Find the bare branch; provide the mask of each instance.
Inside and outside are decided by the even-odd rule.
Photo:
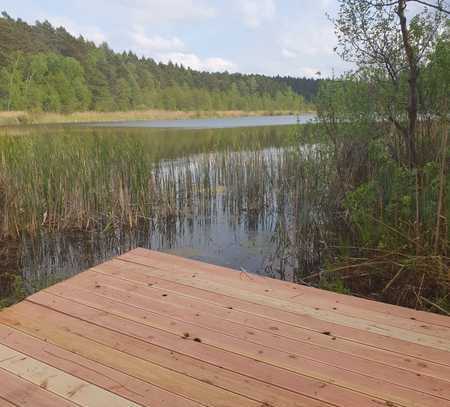
[[[440,12],[450,15],[450,11],[439,4],[433,4],[429,2],[421,0],[405,0],[405,4],[406,3],[412,2],[421,4],[427,7],[429,7],[439,11]],[[395,0],[395,1],[381,2],[371,1],[367,1],[367,4],[377,7],[384,7],[393,6],[399,3]]]

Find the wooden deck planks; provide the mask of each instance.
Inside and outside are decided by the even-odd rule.
[[[21,326],[17,329],[23,329],[38,336],[40,331],[45,329],[45,337],[54,344],[97,362],[122,372],[126,372],[132,376],[178,395],[206,405],[221,406],[235,405],[248,406],[257,406],[261,404],[236,394],[227,392],[207,383],[192,378],[188,376],[163,367],[137,356],[133,355],[133,348],[126,349],[130,352],[124,352],[123,342],[118,341],[113,343],[114,347],[89,339],[79,330],[65,325],[54,327],[52,322],[57,322],[58,318],[49,323],[43,318],[38,322],[31,318],[27,319],[26,313],[14,312],[9,313],[5,322],[15,326],[19,320],[26,322],[25,328]],[[68,320],[68,324],[75,325],[75,321]],[[86,323],[83,328],[89,328]],[[111,340],[111,335],[105,339]],[[130,346],[130,340],[126,346]]]
[[[450,352],[422,345],[410,341],[411,336],[406,333],[405,337],[400,338],[393,338],[387,335],[390,332],[373,332],[343,325],[336,321],[325,321],[312,316],[296,312],[286,303],[281,308],[272,303],[259,303],[249,296],[242,290],[238,292],[229,287],[210,284],[196,278],[180,277],[177,272],[173,273],[129,263],[124,264],[117,261],[112,261],[93,269],[98,272],[106,272],[113,275],[126,273],[126,279],[148,285],[153,283],[155,277],[165,281],[197,289],[196,294],[201,298],[210,298],[213,302],[220,301],[223,305],[249,313],[268,317],[274,321],[285,322],[295,326],[321,333],[325,332],[332,336],[399,353],[412,357],[450,366]]]
[[[5,325],[0,325],[0,342],[37,360],[43,361],[52,366],[57,366],[61,370],[76,377],[80,378],[128,399],[138,404],[151,407],[157,405],[164,407],[197,407],[201,405],[187,399],[179,397],[171,393],[128,375],[80,356],[72,352],[54,345],[46,341],[41,340]]]
[[[348,406],[374,406],[379,405],[367,397],[352,392],[350,393],[333,385],[329,385],[273,366],[265,366],[254,360],[226,354],[213,348],[205,348],[205,344],[200,344],[192,340],[186,340],[177,335],[178,345],[171,344],[172,348],[181,352],[191,344],[190,348],[196,349],[197,356],[201,358],[207,358],[211,361],[211,356],[208,358],[208,353],[212,354],[216,366],[229,369],[238,369],[252,377],[256,377],[263,381],[272,381],[281,387],[304,396],[310,396],[322,401],[342,403],[344,399]],[[156,364],[160,359],[157,349],[147,343],[143,343],[131,337],[114,333],[109,333],[104,329],[89,326],[80,322],[70,321],[71,333],[82,338],[96,338],[103,345],[114,344],[116,349],[128,354],[132,360],[138,358],[143,361],[147,361]],[[195,364],[184,364],[180,366],[183,358],[179,355],[171,355],[173,357],[164,359],[165,364],[175,371],[186,373],[190,378],[194,376]],[[57,331],[63,332],[67,330],[67,326],[59,324],[56,316],[49,322],[40,320],[40,325],[44,324],[47,336],[51,336],[55,340],[61,341],[61,338],[57,338]],[[212,386],[216,385],[220,388],[223,386],[222,377],[215,374],[214,369],[211,367],[204,371],[200,381],[205,381]],[[241,377],[241,382],[232,390],[241,395],[247,386],[247,377]],[[216,388],[209,397],[215,398],[213,405],[222,405],[217,398],[220,394],[220,390]],[[206,396],[199,394],[199,389],[190,389],[193,397]],[[245,404],[232,404],[233,394],[230,394],[229,405],[247,405]],[[90,347],[92,351],[98,346],[91,342]],[[141,333],[143,340],[148,333]],[[134,330],[139,334],[138,327],[134,326]],[[195,381],[191,381],[191,386],[195,386]],[[125,329],[122,320],[121,329]],[[149,336],[157,335],[154,331]],[[21,314],[20,319],[26,318]],[[36,322],[34,329],[39,325]],[[316,403],[312,406],[323,404]],[[105,359],[103,363],[109,363]],[[27,321],[27,326],[31,323]],[[51,327],[56,324],[56,328]],[[263,399],[263,403],[268,401]],[[112,319],[108,322],[113,323]]]
[[[307,295],[290,292],[286,293],[286,289],[281,290],[259,285],[254,286],[251,281],[245,284],[245,290],[249,290],[254,293],[279,299],[286,300],[290,303],[302,303],[306,305],[303,314],[316,316],[320,318],[323,314],[325,320],[331,320],[335,321],[341,317],[348,318],[348,317],[371,322],[378,325],[381,329],[399,328],[427,336],[446,339],[450,338],[450,328],[444,327],[440,325],[426,324],[420,321],[396,317],[353,307],[346,305],[338,305],[327,298],[316,297],[310,294]],[[201,275],[197,272],[194,273],[187,271],[187,275],[192,278],[203,279],[209,279],[205,273]],[[221,284],[231,285],[223,278],[219,280]],[[235,285],[242,288],[242,280]]]
[[[384,406],[411,407],[450,407],[450,318],[336,294],[252,275],[148,250],[137,249],[131,252],[36,294],[21,303],[0,312],[0,406],[55,405],[101,406],[246,407],[377,407]],[[8,385],[13,391],[1,391]]]
[[[5,346],[0,344],[0,368],[28,381],[81,406],[87,407],[93,404],[99,407],[137,407],[137,404],[123,398],[64,372],[14,350]]]
[[[330,303],[354,306],[361,310],[365,309],[377,313],[382,317],[391,316],[412,321],[421,321],[431,325],[436,325],[450,328],[450,319],[444,316],[397,306],[393,306],[379,302],[357,298],[350,296],[336,296],[335,293],[311,287],[293,284],[281,280],[273,279],[268,279],[258,275],[246,273],[237,273],[233,276],[229,276],[229,270],[223,267],[212,265],[189,259],[164,253],[138,248],[119,257],[119,259],[149,266],[163,268],[169,264],[172,270],[178,266],[191,268],[197,274],[205,271],[208,273],[214,272],[214,275],[221,275],[225,276],[226,280],[245,280],[250,281],[253,285],[258,285],[271,290],[278,289],[283,289],[288,292],[294,293],[292,297],[300,296],[304,298],[309,296],[315,300],[321,298],[321,306],[326,298]]]
[[[269,400],[276,393],[279,405],[291,406],[306,400],[305,398],[297,395],[248,378],[243,380],[242,376],[208,364],[199,359],[187,357],[175,351],[183,348],[183,341],[180,337],[169,338],[166,344],[171,350],[143,343],[135,339],[139,333],[132,336],[122,335],[99,326],[91,326],[81,321],[65,321],[58,318],[51,318],[51,323],[47,337],[54,343],[66,348],[68,344],[61,340],[61,332],[65,331],[69,322],[72,334],[88,340],[95,338],[91,344],[92,349],[102,348],[97,345],[112,345],[118,350],[131,356],[136,356],[156,364],[163,363],[172,370],[197,379],[201,382],[207,383],[223,388],[228,388],[233,392],[264,402]],[[196,354],[200,356],[199,345],[195,342],[191,341],[192,348],[197,350]],[[179,346],[172,346],[170,339],[178,341]],[[117,326],[118,321],[110,320],[112,327]],[[99,313],[91,312],[94,319],[98,318]],[[103,363],[110,363],[107,359],[99,359]],[[47,321],[44,321],[44,325],[47,330]],[[316,403],[317,407],[324,404]],[[101,318],[98,325],[102,324]],[[79,352],[77,347],[74,351]],[[117,369],[119,365],[115,365]]]
[[[178,313],[178,318],[205,327],[216,329],[218,325],[229,334],[243,326],[247,329],[237,331],[238,335],[251,342],[261,343],[263,339],[271,345],[275,341],[279,350],[286,344],[285,350],[292,346],[296,347],[294,353],[299,353],[307,357],[318,357],[323,355],[325,361],[331,363],[335,357],[340,357],[338,364],[345,363],[355,367],[362,361],[365,371],[376,372],[378,366],[382,369],[380,373],[386,379],[386,370],[396,367],[411,372],[416,378],[418,373],[450,381],[450,367],[431,363],[419,363],[413,364],[400,355],[346,340],[339,340],[332,336],[305,330],[291,325],[273,321],[269,319],[255,315],[250,315],[237,309],[231,309],[209,302],[204,302],[194,297],[185,295],[181,292],[173,291],[177,288],[173,286],[171,291],[160,288],[158,283],[150,287],[145,284],[138,285],[125,280],[116,281],[114,277],[90,271],[70,280],[64,287],[56,286],[46,291],[67,298],[73,298],[77,301],[83,303],[81,296],[72,297],[66,287],[70,284],[71,290],[78,289],[90,290],[95,293],[97,297],[103,297],[118,304],[125,304],[138,308],[132,312],[137,317],[149,309],[153,313],[165,315],[171,310],[175,310],[174,318]]]
[[[179,325],[173,333],[180,337],[186,332],[191,332],[192,338],[201,337],[203,343],[212,345],[224,350],[235,353],[239,351],[241,356],[249,358],[244,364],[249,364],[252,359],[260,362],[253,367],[254,370],[262,370],[261,362],[270,364],[264,369],[268,372],[273,371],[272,366],[276,366],[315,379],[323,381],[334,388],[333,384],[359,392],[369,396],[382,399],[392,394],[398,396],[398,401],[405,400],[400,398],[401,394],[408,399],[415,399],[424,406],[433,404],[438,405],[443,405],[440,399],[424,396],[413,388],[414,383],[423,388],[429,394],[435,394],[440,397],[449,396],[449,383],[425,377],[420,381],[415,380],[405,388],[389,382],[355,374],[347,370],[299,357],[294,353],[287,353],[263,346],[256,346],[251,345],[245,349],[243,344],[228,338],[228,342],[235,346],[228,345],[226,341],[220,342],[211,341],[207,335],[199,333],[189,327]],[[148,336],[154,336],[154,331],[149,332],[149,330],[136,324],[131,324],[122,322],[118,329],[130,335],[134,335],[145,341]],[[61,304],[62,300],[48,298],[44,301],[40,297],[39,302],[48,306],[60,307],[60,311],[65,308]],[[122,347],[126,349],[131,348],[136,349],[140,348],[139,343],[128,341]],[[336,402],[327,395],[322,395],[320,391],[316,397],[323,401],[330,402]],[[143,356],[139,354],[137,356],[144,357],[150,353],[155,354],[154,348],[147,349],[143,347]],[[105,338],[109,333],[101,332],[93,333],[93,337]],[[110,316],[104,326],[114,325],[113,320]],[[87,327],[80,326],[78,334],[86,333]],[[334,394],[342,393],[341,388],[336,388],[332,390]],[[354,396],[360,403],[365,402],[364,398]],[[151,324],[152,318],[148,315],[145,322]],[[239,382],[229,389],[239,389]],[[222,356],[218,361],[223,363],[227,356]],[[298,377],[297,381],[306,381],[305,378]],[[95,322],[99,318],[92,318],[90,322]],[[192,361],[187,367],[192,367]],[[118,339],[116,334],[113,339]],[[247,373],[251,376],[251,370]]]
[[[15,405],[5,399],[3,399],[0,395],[0,407],[15,407]]]
[[[4,370],[0,368],[0,400],[5,400],[15,406],[46,407],[73,407],[77,406],[76,404],[68,401],[42,388]]]
[[[280,295],[273,295],[274,291],[269,289],[263,290],[254,287],[250,280],[242,281],[235,281],[236,277],[227,282],[222,278],[216,278],[212,281],[202,272],[171,264],[164,267],[158,266],[158,271],[166,274],[176,272],[177,280],[185,283],[194,279],[196,284],[207,290],[221,292],[225,294],[247,299],[252,302],[265,305],[311,317],[328,322],[336,322],[343,326],[359,329],[369,332],[376,333],[399,339],[407,338],[410,342],[421,344],[450,352],[449,331],[442,327],[437,327],[443,338],[431,335],[432,326],[429,326],[429,331],[419,332],[406,328],[378,323],[366,318],[363,312],[356,317],[337,312],[330,312],[319,307],[308,306],[298,301],[299,297],[292,298]],[[154,275],[156,266],[151,266],[145,271]],[[127,259],[137,257],[129,254]]]
[[[401,368],[450,380],[450,367],[438,363],[426,362],[416,359],[417,363],[401,354],[354,341],[346,338],[337,338],[327,331],[315,331],[308,328],[280,321],[276,315],[271,315],[270,309],[260,309],[255,306],[255,313],[249,313],[245,303],[214,293],[210,293],[187,286],[152,277],[152,283],[140,282],[135,280],[132,272],[122,272],[118,269],[108,269],[108,276],[97,270],[92,270],[96,287],[97,294],[101,294],[107,291],[113,292],[106,282],[113,276],[121,279],[121,283],[112,282],[121,288],[113,293],[119,302],[130,303],[129,291],[140,294],[145,297],[153,297],[183,305],[188,309],[192,308],[200,312],[207,310],[208,313],[218,316],[223,320],[231,320],[253,328],[257,328],[273,333],[275,325],[278,329],[276,334],[298,340],[302,345],[306,343],[319,347],[337,350],[371,360],[382,362],[390,366],[397,366]],[[87,272],[77,277],[77,283],[87,280],[92,276]],[[184,300],[188,301],[190,305],[184,304]],[[292,316],[287,313],[286,320]],[[150,292],[156,289],[156,294]]]
[[[353,372],[394,384],[398,384],[414,391],[418,390],[450,398],[450,381],[437,379],[422,373],[419,378],[416,372],[398,368],[384,364],[376,363],[370,360],[358,358],[349,353],[344,353],[334,350],[314,347],[307,343],[300,343],[294,340],[277,335],[278,326],[270,326],[268,332],[218,318],[201,311],[190,311],[189,305],[177,306],[178,301],[172,302],[163,297],[167,301],[153,300],[150,295],[146,296],[139,295],[134,292],[129,294],[125,298],[120,296],[121,292],[105,286],[101,286],[101,294],[99,295],[98,281],[97,277],[90,283],[91,292],[72,287],[62,290],[58,287],[49,290],[56,295],[89,305],[98,309],[148,325],[151,324],[153,313],[163,316],[171,321],[185,322],[200,327],[216,331],[219,325],[226,334],[254,344],[273,349],[275,343],[277,350],[284,352],[280,359],[287,354],[290,361],[294,360],[296,364],[304,364],[303,359],[312,360],[320,375],[327,370],[329,365],[339,369],[337,380],[345,378],[346,372]],[[178,328],[171,332],[181,336],[183,329],[178,323]],[[249,357],[256,358],[260,355],[252,353]],[[314,370],[308,370],[309,375],[313,375]],[[330,339],[335,344],[341,341]],[[448,370],[446,378],[450,380],[450,376]],[[38,299],[36,303],[41,303],[42,299]],[[188,326],[186,330],[193,331]],[[49,304],[47,299],[44,303]],[[37,298],[33,296],[32,301]]]

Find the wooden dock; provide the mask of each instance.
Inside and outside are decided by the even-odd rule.
[[[22,302],[0,312],[0,406],[50,407],[55,406],[122,407],[146,406],[157,407],[330,407],[393,407],[450,407],[450,318],[369,301],[261,277],[147,250],[137,249],[33,295]]]

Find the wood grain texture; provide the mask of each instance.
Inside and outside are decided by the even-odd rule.
[[[42,388],[4,370],[0,368],[0,399],[10,403],[15,406],[25,407],[76,407],[77,405],[58,396]]]
[[[278,347],[295,343],[295,351],[320,360],[321,354],[330,362],[330,356],[336,353],[354,368],[359,364],[358,359],[362,359],[364,363],[363,367],[365,371],[376,372],[376,366],[380,366],[382,376],[386,378],[386,372],[395,367],[412,372],[416,377],[417,373],[436,377],[450,382],[450,367],[416,360],[406,359],[395,353],[375,348],[362,344],[307,330],[278,321],[276,323],[268,318],[243,312],[238,309],[229,309],[220,303],[214,303],[195,296],[196,290],[173,283],[169,284],[159,279],[154,279],[152,285],[138,283],[126,279],[127,274],[117,275],[108,275],[91,270],[84,273],[72,279],[64,286],[54,286],[45,291],[68,297],[67,286],[76,287],[94,292],[98,296],[102,296],[118,303],[124,303],[145,310],[164,315],[173,309],[177,313],[182,313],[182,319],[202,326],[214,328],[214,322],[209,317],[219,319],[221,327],[245,327],[244,333],[249,340],[259,342],[261,334],[271,334],[268,338],[269,343],[276,343]],[[228,334],[233,331],[226,329]],[[369,362],[379,362],[374,364]]]
[[[46,339],[54,344],[79,355],[115,369],[176,394],[209,406],[226,407],[234,405],[260,407],[261,403],[244,397],[236,393],[228,392],[215,386],[208,380],[202,381],[154,363],[153,355],[150,351],[147,356],[135,356],[133,346],[137,344],[129,341],[122,347],[123,342],[117,341],[118,335],[107,335],[103,330],[101,341],[95,341],[90,339],[89,333],[96,332],[96,325],[84,324],[80,330],[73,318],[64,325],[64,315],[55,313],[45,308],[42,312],[46,314],[38,321],[29,316],[31,309],[37,310],[35,305],[22,303],[13,310],[8,310],[0,315],[0,322],[41,338]],[[174,360],[177,355],[170,355]],[[51,319],[49,323],[49,314]]]
[[[181,373],[185,373],[202,381],[208,382],[223,388],[228,388],[235,392],[239,392],[262,402],[276,401],[278,406],[295,406],[310,401],[295,393],[246,377],[206,363],[198,359],[187,357],[180,353],[175,353],[172,349],[177,348],[169,346],[167,350],[154,346],[146,346],[123,335],[116,335],[103,329],[97,328],[95,329],[87,329],[84,337],[91,337],[92,333],[99,333],[104,337],[103,343],[110,344],[131,354],[139,355],[142,350],[144,359],[153,361],[157,363],[163,363],[168,367]],[[114,391],[125,388],[131,396],[145,395],[144,399],[148,399],[153,393],[144,393],[142,388],[131,387],[133,383],[120,376],[117,371],[108,371],[104,373],[105,369],[101,369],[103,373]],[[24,334],[18,342],[16,338],[19,332],[4,326],[3,331],[8,332],[15,331],[15,337],[9,336],[4,339],[16,347],[24,348]],[[67,353],[47,342],[44,349],[48,352],[51,348],[51,354],[57,352],[57,357],[63,357],[67,360]],[[69,358],[77,363],[72,369],[79,367],[73,374],[81,374],[80,370],[86,363],[84,358],[74,355]],[[86,326],[80,323],[78,331],[71,323],[71,333],[82,334]],[[25,345],[29,352],[33,352],[35,347]],[[96,373],[100,367],[91,364]],[[69,321],[64,325],[56,324],[57,328],[61,326],[63,330]],[[102,323],[103,318],[99,317],[98,325]],[[166,404],[175,406],[182,405],[178,400],[178,404]],[[152,405],[155,405],[157,400],[154,396]],[[179,337],[172,338],[184,342]],[[94,380],[98,381],[99,377],[94,376]],[[143,403],[141,398],[140,403],[146,405],[149,403]],[[59,337],[55,335],[55,343]],[[317,402],[317,406],[325,405]],[[3,333],[0,325],[0,335]],[[51,360],[58,363],[58,359]],[[184,345],[180,343],[179,349]],[[116,339],[122,340],[119,343]],[[53,335],[48,337],[52,339]]]
[[[17,406],[13,404],[5,399],[0,395],[0,407],[15,407]]]
[[[120,395],[141,405],[151,407],[157,405],[163,407],[200,407],[201,405],[190,400],[178,396],[128,375],[80,356],[43,340],[34,337],[0,323],[0,342],[7,346],[24,354],[58,368],[69,374],[97,385],[113,393]]]
[[[5,346],[0,344],[0,368],[34,384],[78,405],[86,407],[93,405],[100,407],[138,407],[138,405],[115,394],[107,391],[55,368]]]
[[[165,316],[164,320],[169,322],[167,329],[173,328],[170,332],[180,336],[185,332],[191,332],[202,336],[204,343],[209,343],[206,336],[196,331],[197,327],[218,332],[219,327],[227,334],[255,345],[254,353],[243,355],[266,362],[268,361],[258,353],[267,354],[267,348],[278,353],[269,363],[274,364],[279,360],[278,366],[294,370],[296,366],[292,367],[292,363],[299,364],[303,366],[310,364],[307,373],[312,376],[316,372],[316,378],[321,379],[327,374],[326,379],[344,383],[346,378],[350,384],[355,382],[353,373],[364,375],[377,380],[377,387],[370,385],[371,379],[368,383],[373,395],[380,391],[380,385],[386,384],[386,392],[391,394],[395,390],[384,382],[409,388],[411,392],[420,391],[445,398],[450,400],[450,382],[423,375],[419,376],[414,372],[378,364],[329,350],[315,349],[307,344],[301,345],[295,341],[284,338],[272,333],[266,333],[240,325],[230,323],[206,314],[190,313],[188,307],[179,308],[168,302],[161,304],[158,315]],[[90,292],[66,285],[63,292],[56,287],[46,291],[54,292],[61,297],[88,305],[111,314],[147,325],[152,325],[153,315],[160,304],[145,297],[138,297],[134,294],[129,295],[124,303],[98,294],[98,290],[93,289],[97,296]],[[57,298],[49,297],[43,292],[29,299],[34,302],[61,310],[65,309],[63,302]],[[227,347],[225,338],[222,349],[236,352],[237,350]],[[142,300],[139,307],[134,306],[137,300]],[[212,346],[221,347],[220,343],[212,342]],[[282,363],[286,356],[288,361],[293,362],[288,364]],[[105,322],[104,327],[111,326],[111,322]],[[136,329],[132,328],[129,332],[136,333]],[[74,305],[69,301],[65,307]],[[173,325],[173,321],[177,321],[177,325]],[[239,349],[243,348],[242,344]]]
[[[210,272],[211,276],[207,278],[206,271],[199,271],[195,269],[191,269],[166,262],[164,267],[161,261],[146,267],[146,271],[153,274],[157,271],[163,274],[176,275],[178,280],[186,283],[190,281],[204,289],[221,292],[227,295],[245,298],[252,302],[303,315],[327,322],[336,322],[343,326],[349,327],[398,339],[405,339],[411,342],[450,352],[449,329],[442,327],[436,327],[423,325],[423,327],[416,326],[414,331],[410,325],[416,321],[406,321],[412,323],[402,327],[400,322],[395,326],[366,318],[364,309],[360,310],[354,309],[353,316],[321,308],[321,303],[316,302],[315,306],[309,304],[298,296],[281,295],[272,289],[261,289],[255,286],[251,279],[246,281],[232,279],[237,273],[227,272],[230,276],[229,281],[221,274]],[[139,255],[128,254],[127,260],[142,259]]]
[[[49,320],[44,319],[38,324],[26,319],[25,315],[33,308],[32,304],[24,304],[19,315],[15,315],[14,319],[26,320],[25,328],[37,331],[44,325],[47,337],[61,345],[66,338],[65,333],[70,330],[71,334],[83,341],[90,341],[90,350],[98,355],[103,347],[110,349],[114,346],[114,354],[120,351],[127,355],[129,359],[155,364],[163,362],[173,370],[182,373],[181,369],[186,369],[182,372],[191,378],[195,365],[183,364],[182,354],[186,348],[190,348],[190,354],[209,360],[214,357],[214,365],[220,368],[230,370],[234,369],[244,374],[240,384],[234,391],[238,394],[245,385],[248,376],[275,383],[280,387],[325,403],[340,405],[345,401],[346,406],[378,406],[380,400],[375,401],[365,395],[346,390],[332,384],[314,380],[274,366],[266,365],[260,362],[231,353],[219,351],[214,347],[178,336],[172,339],[171,348],[179,354],[172,354],[169,360],[165,354],[161,355],[157,348],[134,338],[105,330],[85,322],[73,320],[68,321],[61,318],[59,313],[49,310],[47,312]],[[221,386],[220,378],[214,374],[214,369],[208,369],[203,373],[208,375],[200,380],[210,384],[211,393],[210,397],[214,397],[215,392],[220,393],[219,389],[213,386]],[[136,323],[132,328],[143,339],[157,335],[156,331],[143,328],[139,331],[139,327]],[[120,325],[120,329],[124,329],[124,321],[119,319],[114,326]],[[101,313],[93,313],[93,318],[98,319]],[[193,395],[198,394],[199,390],[191,389]],[[311,405],[322,404],[310,400]],[[84,307],[83,311],[89,313],[93,312]],[[228,405],[233,405],[231,396]],[[86,352],[84,345],[81,349]],[[114,359],[109,361],[114,364]],[[127,365],[127,369],[133,368]],[[195,385],[193,380],[191,386]]]
[[[450,366],[450,352],[443,349],[436,349],[435,347],[416,342],[417,337],[403,330],[404,336],[393,337],[376,325],[372,325],[372,329],[366,330],[341,324],[339,320],[327,321],[295,311],[288,302],[281,303],[281,307],[269,299],[267,300],[262,296],[256,299],[242,290],[238,291],[232,288],[198,280],[196,277],[179,275],[177,271],[172,273],[154,268],[114,260],[92,269],[98,272],[113,274],[125,272],[128,279],[146,284],[152,284],[155,278],[197,289],[197,294],[203,298],[209,298],[215,301],[219,297],[226,300],[227,307],[240,310],[249,313],[267,317],[275,321],[285,322],[306,329],[321,333],[328,332],[332,336],[341,338],[412,357]],[[448,340],[443,345],[448,348]],[[436,337],[433,341],[440,342]]]
[[[323,382],[331,386],[335,385],[376,398],[387,399],[400,402],[408,400],[424,406],[441,405],[447,405],[440,398],[450,400],[449,383],[424,376],[419,378],[415,375],[408,375],[410,384],[400,375],[393,378],[391,382],[381,379],[374,378],[371,371],[367,369],[367,374],[358,374],[344,368],[337,363],[333,366],[328,363],[321,363],[309,358],[301,357],[293,346],[292,352],[284,352],[274,348],[250,342],[212,331],[178,321],[174,323],[170,318],[160,318],[147,312],[142,313],[136,317],[139,311],[125,304],[105,301],[96,296],[97,301],[92,305],[103,304],[98,310],[122,317],[117,326],[117,331],[137,336],[144,340],[149,336],[155,336],[154,329],[150,330],[144,326],[128,322],[126,318],[152,327],[166,331],[181,337],[187,332],[194,338],[201,338],[203,347],[207,345],[240,355],[259,362],[259,366],[264,362],[268,367],[275,366]],[[52,297],[45,293],[40,293],[29,300],[54,309],[63,312],[69,308],[73,311],[75,307],[72,301],[67,301],[57,297]],[[109,314],[103,326],[108,327],[114,326],[114,319]],[[103,339],[109,333],[102,331],[93,334],[93,338],[98,337]],[[77,291],[73,298],[87,298],[83,292]],[[132,348],[136,349],[139,345],[135,342],[128,345],[124,345],[124,349]],[[334,402],[334,400],[322,397],[319,392],[318,398],[326,402]],[[394,379],[403,379],[405,386],[399,386]],[[100,316],[90,318],[89,322],[98,322]],[[153,349],[143,350],[143,354],[154,353]],[[80,327],[80,334],[86,331],[87,327]],[[423,390],[419,391],[414,388],[414,384]],[[342,390],[335,388],[333,392],[338,393]],[[256,336],[253,331],[249,338]],[[90,294],[88,298],[94,297]]]
[[[450,407],[450,318],[322,291],[143,249],[137,249],[31,296],[21,303],[0,312],[0,407],[23,406],[212,407]]]
[[[450,328],[450,318],[444,316],[397,306],[390,305],[371,300],[367,300],[345,295],[337,295],[331,292],[310,287],[295,284],[275,279],[270,279],[254,274],[238,272],[231,277],[229,273],[230,269],[160,252],[137,248],[117,258],[155,267],[165,267],[170,266],[171,270],[180,267],[186,268],[199,274],[205,271],[209,275],[213,272],[215,277],[224,276],[226,280],[235,280],[246,281],[254,285],[261,287],[265,290],[283,292],[282,297],[288,292],[291,298],[301,297],[302,302],[308,298],[312,300],[315,307],[319,299],[322,307],[329,303],[336,307],[338,312],[344,309],[351,310],[348,306],[355,307],[363,313],[367,311],[376,318],[388,318],[393,317],[397,322],[402,319],[406,322],[420,321],[415,324],[419,327],[425,322],[431,326],[440,326]]]

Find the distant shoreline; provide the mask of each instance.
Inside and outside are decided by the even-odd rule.
[[[46,112],[28,112],[14,111],[10,112],[6,111],[0,112],[0,126],[43,124],[85,123],[106,122],[134,121],[143,120],[177,120],[188,119],[211,118],[226,118],[252,116],[262,116],[293,115],[309,113],[313,113],[313,110],[295,111],[242,111],[238,110],[224,111],[175,111],[150,109],[148,110],[143,110],[123,112],[97,112],[93,111],[83,112],[76,112],[67,114]]]

